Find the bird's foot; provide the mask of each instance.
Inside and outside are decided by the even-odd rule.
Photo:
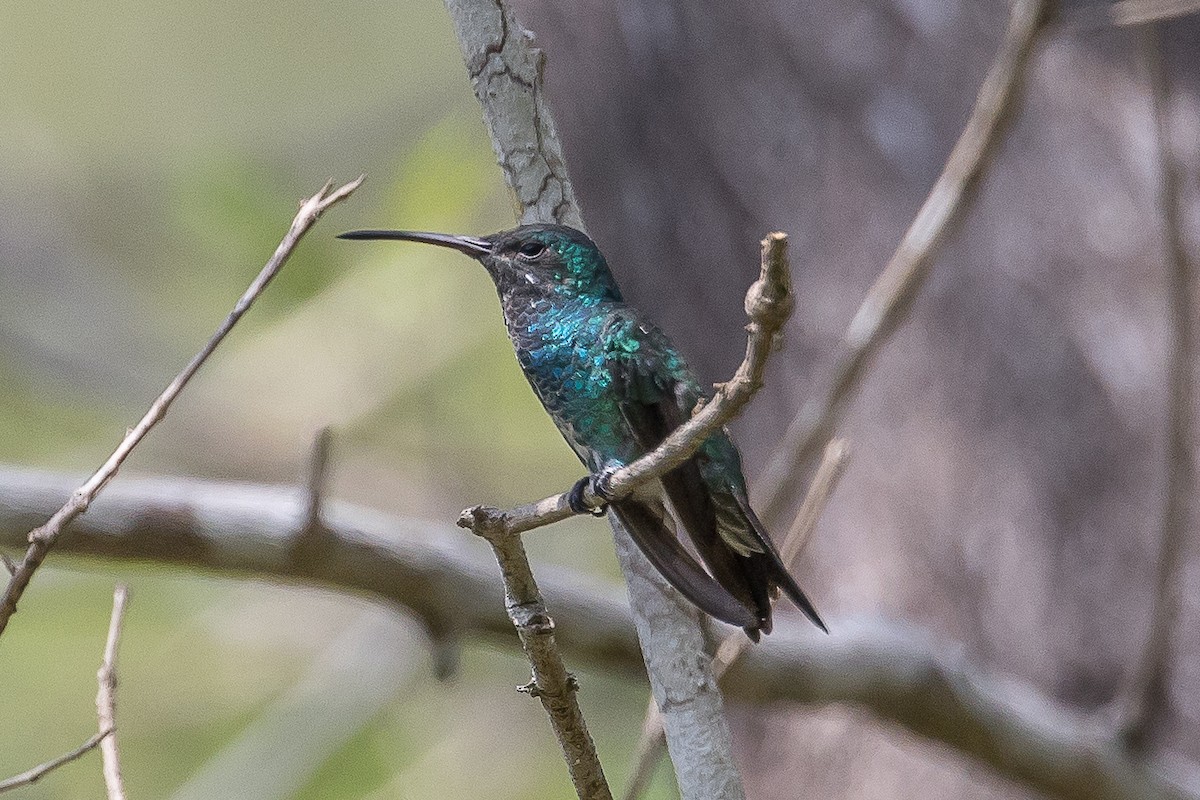
[[[582,478],[574,484],[568,495],[568,502],[571,509],[578,514],[586,513],[598,517],[604,516],[612,499],[609,489],[613,469],[606,469],[595,475],[589,475]],[[590,492],[594,497],[598,498],[603,502],[598,506],[592,506],[585,500],[585,490]]]

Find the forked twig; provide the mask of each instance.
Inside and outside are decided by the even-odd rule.
[[[121,770],[117,740],[115,715],[117,680],[116,661],[128,598],[128,587],[119,584],[115,587],[112,613],[102,663],[97,673],[98,691],[96,699],[98,721],[101,733],[107,731],[110,735],[104,737],[100,744],[103,766],[103,773],[108,800],[125,800],[126,796]]]

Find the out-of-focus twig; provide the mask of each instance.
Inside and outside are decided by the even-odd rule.
[[[143,418],[129,431],[103,465],[71,495],[69,499],[44,523],[29,533],[26,554],[11,575],[0,603],[0,635],[4,631],[29,583],[66,526],[83,513],[114,476],[133,450],[165,415],[173,402],[283,266],[300,240],[326,209],[349,196],[363,182],[363,177],[334,190],[329,182],[317,194],[303,202],[288,231],[270,259],[205,345],[153,402]]]
[[[834,438],[827,446],[801,506],[780,547],[781,556],[785,565],[790,565],[796,560],[815,531],[818,522],[848,463],[849,446],[845,439]],[[639,739],[634,751],[630,778],[623,796],[623,800],[637,800],[648,788],[654,770],[665,751],[665,741],[661,715],[655,701],[651,697],[643,722]],[[719,647],[713,662],[713,668],[719,680],[725,672],[749,647],[750,640],[742,634],[726,636]]]
[[[756,479],[761,517],[778,520],[790,498],[789,486],[816,457],[833,434],[848,402],[854,397],[872,357],[902,321],[923,286],[944,239],[972,205],[991,158],[1003,140],[1007,122],[1015,115],[1027,68],[1039,35],[1049,22],[1056,4],[1050,0],[1016,0],[1000,49],[978,93],[972,112],[940,175],[892,257],[867,294],[843,336],[840,350],[826,391],[807,400],[790,424],[772,458]]]
[[[115,715],[117,682],[116,661],[128,598],[128,587],[119,584],[115,587],[112,613],[102,663],[97,673],[98,691],[96,699],[97,713],[101,735],[106,731],[111,733],[100,742],[103,765],[103,772],[108,800],[125,800],[126,796],[121,770],[117,740]]]
[[[1192,386],[1194,364],[1193,325],[1193,273],[1184,238],[1180,193],[1183,169],[1173,154],[1170,132],[1170,84],[1156,24],[1152,23],[1140,30],[1140,47],[1149,83],[1156,140],[1158,176],[1158,205],[1162,222],[1167,263],[1171,337],[1168,370],[1168,401],[1164,501],[1156,582],[1148,635],[1141,665],[1137,670],[1119,736],[1134,751],[1144,750],[1166,710],[1171,669],[1171,641],[1179,630],[1180,576],[1190,497],[1194,490]]]
[[[56,758],[7,779],[0,780],[0,793],[35,783],[47,774],[58,768],[79,758],[94,749],[107,737],[112,733],[112,728],[95,734],[77,748]]]
[[[1200,13],[1200,0],[1118,0],[1109,6],[1108,13],[1112,24],[1119,26],[1133,26],[1176,18],[1193,14]]]

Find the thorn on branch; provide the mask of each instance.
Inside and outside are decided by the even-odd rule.
[[[310,455],[306,487],[304,523],[301,532],[302,536],[310,536],[321,532],[325,529],[321,518],[324,493],[329,463],[332,434],[330,427],[326,426],[320,429],[314,438]]]

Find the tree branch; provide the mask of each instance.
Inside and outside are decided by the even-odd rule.
[[[28,545],[23,559],[12,573],[0,602],[0,635],[17,609],[17,603],[64,528],[84,512],[114,476],[132,451],[155,425],[164,418],[172,403],[283,266],[300,240],[327,208],[349,196],[363,182],[361,178],[332,191],[330,182],[317,194],[303,202],[287,233],[271,258],[206,344],[153,402],[143,418],[132,428],[101,467],[70,495],[69,499],[43,523],[28,533]]]
[[[99,731],[76,749],[10,778],[0,781],[0,793],[35,783],[50,772],[81,757],[98,746],[102,747],[104,771],[109,800],[124,800],[115,741],[115,717],[114,706],[116,681],[114,664],[126,597],[126,587],[118,586],[114,595],[114,606],[101,668],[98,674],[99,691],[97,700]],[[110,770],[114,777],[115,783],[110,782]]]
[[[102,662],[97,674],[98,690],[96,701],[100,733],[109,732],[100,744],[103,766],[103,772],[108,800],[125,800],[126,796],[120,765],[119,751],[117,742],[115,712],[117,683],[116,662],[128,596],[128,587],[119,584],[115,587],[112,614]]]
[[[1156,155],[1159,183],[1158,202],[1163,224],[1168,271],[1168,298],[1170,306],[1171,348],[1168,367],[1168,400],[1166,442],[1166,481],[1159,554],[1154,599],[1150,612],[1150,627],[1142,662],[1134,680],[1119,737],[1134,751],[1144,751],[1167,710],[1171,667],[1171,638],[1178,629],[1183,548],[1188,528],[1189,498],[1194,489],[1192,397],[1193,341],[1193,274],[1184,239],[1180,192],[1183,168],[1172,154],[1169,119],[1170,87],[1156,25],[1152,23],[1140,31],[1140,47],[1148,77],[1156,138]]]
[[[13,789],[33,784],[50,772],[66,764],[76,760],[97,747],[101,742],[113,732],[109,729],[100,731],[92,736],[77,748],[52,760],[37,766],[17,775],[0,781],[0,793],[6,792]]]
[[[1200,0],[1118,0],[1108,6],[1108,15],[1112,24],[1118,26],[1132,26],[1168,20],[1197,13],[1200,13]]]
[[[109,488],[60,544],[60,552],[188,566],[206,571],[310,584],[376,598],[407,609],[423,620],[437,619],[461,634],[512,647],[512,623],[494,601],[502,590],[492,559],[470,547],[449,527],[397,518],[332,499],[325,506],[325,533],[319,548],[294,546],[303,539],[306,503],[304,489],[172,479],[131,478]],[[741,701],[855,705],[992,767],[999,774],[1048,795],[1069,800],[1184,800],[1200,800],[1200,791],[1131,757],[1092,721],[1060,706],[1027,681],[982,672],[956,649],[937,645],[919,628],[878,621],[837,620],[831,636],[806,635],[783,624],[728,671],[726,694]],[[612,588],[570,570],[538,565],[542,590],[555,608],[557,643],[574,659],[633,678],[645,675],[629,608]],[[32,519],[45,518],[74,483],[66,476],[28,471],[0,471],[0,546],[20,545]]]
[[[843,336],[841,347],[827,391],[808,400],[790,423],[779,447],[755,481],[759,494],[766,501],[759,505],[764,519],[778,519],[790,499],[789,485],[816,458],[833,434],[850,400],[855,396],[871,359],[905,318],[924,284],[943,241],[972,205],[991,158],[1003,140],[1007,122],[1016,114],[1021,88],[1035,44],[1051,18],[1056,4],[1048,0],[1016,0],[1001,47],[978,93],[972,112],[940,175],[892,257],[867,294]]]
[[[538,699],[549,717],[578,796],[582,800],[611,800],[612,796],[594,745],[576,698],[577,685],[573,676],[568,673],[554,638],[554,625],[533,574],[520,536],[482,524],[473,526],[473,530],[491,545],[503,578],[508,615],[517,632],[532,671],[531,682],[520,689]]]

